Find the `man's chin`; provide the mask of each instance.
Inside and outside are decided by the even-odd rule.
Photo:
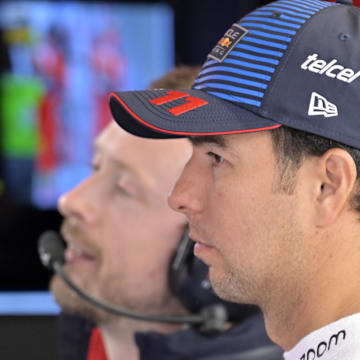
[[[96,323],[101,323],[107,320],[111,316],[107,314],[81,298],[64,283],[61,278],[56,275],[54,275],[51,280],[50,285],[50,290],[54,296],[55,300],[62,310],[68,313],[73,314],[79,315],[83,317]]]
[[[235,281],[234,277],[229,274],[222,272],[217,269],[210,267],[209,272],[209,279],[211,283],[212,287],[214,291],[221,299],[232,302],[243,303],[247,303],[247,300],[243,292],[238,289],[237,285],[238,285]]]
[[[209,279],[213,289],[216,294],[221,298],[225,300],[229,300],[227,292],[225,287],[223,283],[227,280],[224,274],[214,267],[211,266],[209,269]]]

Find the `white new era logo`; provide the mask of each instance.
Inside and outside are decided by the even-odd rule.
[[[308,115],[311,116],[324,115],[322,116],[329,117],[338,116],[338,110],[336,105],[328,101],[326,98],[315,92],[312,92],[308,111]]]

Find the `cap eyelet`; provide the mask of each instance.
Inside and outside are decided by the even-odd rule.
[[[344,41],[346,41],[350,39],[350,35],[349,34],[341,33],[339,35],[339,40]]]

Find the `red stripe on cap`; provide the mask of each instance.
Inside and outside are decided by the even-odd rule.
[[[178,91],[169,90],[165,96],[163,96],[149,100],[149,102],[158,106],[172,102],[181,98],[185,98],[186,103],[168,109],[168,111],[174,115],[174,116],[178,116],[182,114],[208,104],[208,102],[200,98],[189,96],[189,94],[184,92]]]
[[[150,128],[159,132],[174,135],[196,136],[213,135],[224,135],[244,133],[251,132],[263,131],[275,129],[282,126],[282,124],[279,124],[263,128],[252,129],[240,130],[228,131],[218,132],[196,133],[191,132],[173,131],[162,129],[148,123],[143,120],[129,108],[125,102],[115,93],[110,93],[109,98],[114,97],[132,117],[142,124],[149,128]]]
[[[165,104],[166,103],[171,102],[175,100],[189,96],[189,95],[190,94],[179,91],[170,91],[172,90],[168,91],[167,95],[156,98],[149,100],[152,104],[159,105]]]

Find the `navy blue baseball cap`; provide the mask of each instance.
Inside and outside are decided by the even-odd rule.
[[[153,138],[165,138],[204,135],[219,135],[270,130],[284,125],[328,138],[360,149],[360,9],[352,6],[317,0],[279,0],[257,9],[231,26],[209,54],[191,90],[173,90],[165,89],[127,92],[114,92],[110,94],[110,106],[114,118],[122,128],[138,136]]]

